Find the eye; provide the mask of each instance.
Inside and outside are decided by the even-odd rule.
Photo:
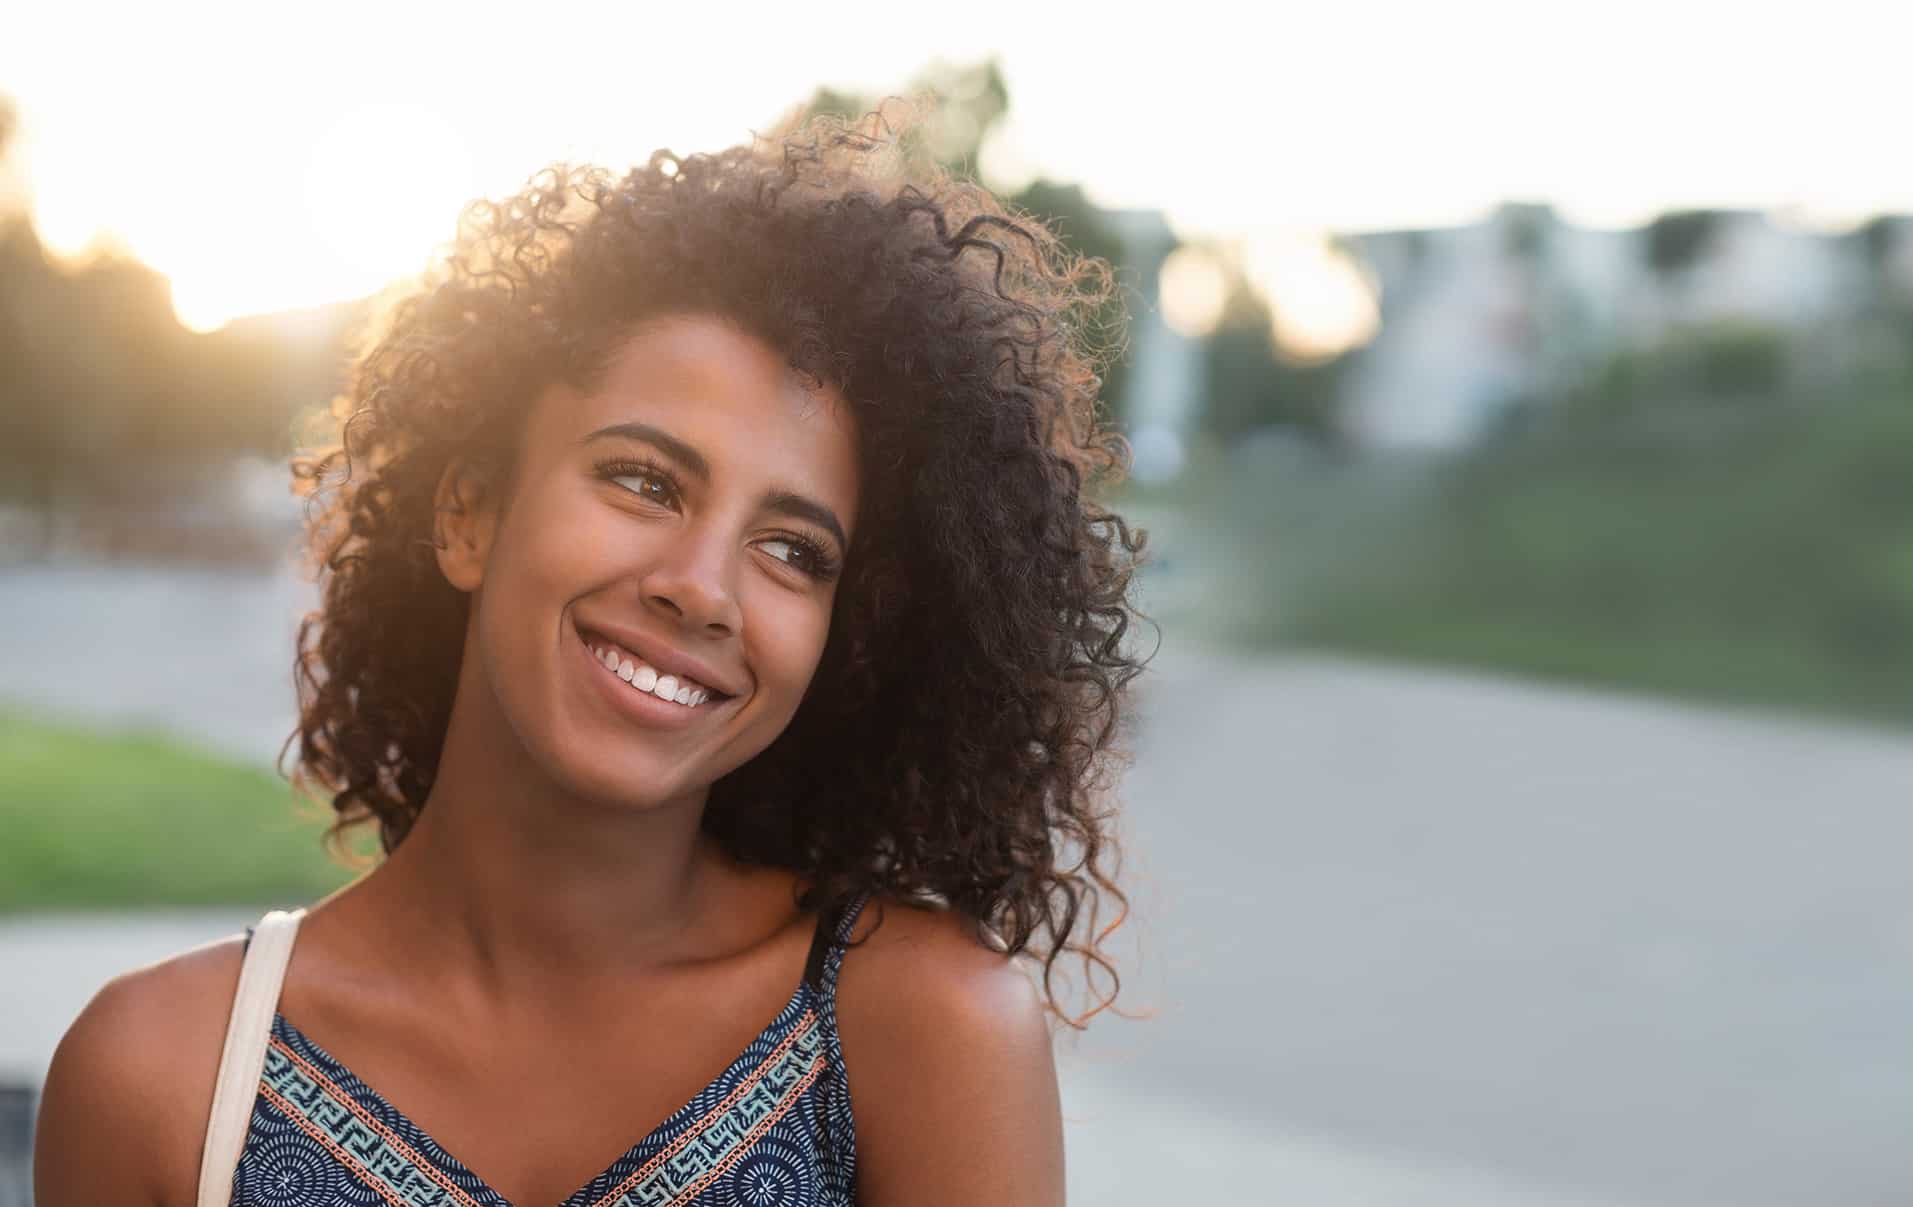
[[[662,467],[643,462],[612,461],[600,464],[597,468],[597,475],[640,497],[673,509],[679,500],[679,489],[675,477]]]
[[[803,538],[791,536],[777,536],[764,541],[759,544],[774,557],[813,577],[825,578],[834,572],[834,566],[828,553],[814,542]]]

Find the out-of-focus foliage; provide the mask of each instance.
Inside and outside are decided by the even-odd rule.
[[[1720,214],[1709,210],[1687,210],[1666,213],[1653,220],[1647,228],[1645,246],[1648,263],[1656,272],[1669,277],[1676,276],[1701,261],[1709,249],[1710,241],[1720,225]]]
[[[0,483],[29,497],[46,498],[55,477],[68,490],[107,489],[111,472],[141,464],[198,462],[236,451],[281,452],[295,407],[325,398],[331,384],[321,366],[328,360],[256,324],[238,323],[212,334],[191,333],[178,325],[165,278],[135,261],[105,255],[71,267],[50,262],[29,223],[15,220],[0,231],[0,352],[5,358],[5,443],[0,446]]]
[[[936,62],[917,75],[907,87],[910,95],[934,97],[937,103],[929,121],[910,132],[909,138],[939,163],[956,174],[975,179],[979,177],[978,155],[985,139],[1009,111],[1009,90],[999,67],[994,60],[962,65]],[[836,114],[853,120],[876,108],[881,99],[820,86],[805,107],[809,112]]]
[[[1866,374],[1835,389],[1801,387],[1796,362],[1827,359],[1818,339],[1845,340],[1847,331],[1803,341],[1759,324],[1737,322],[1680,330],[1650,347],[1623,351],[1584,389],[1525,410],[1523,422],[1456,456],[1420,460],[1409,472],[1357,471],[1336,482],[1338,522],[1308,525],[1312,501],[1306,483],[1286,482],[1238,540],[1282,548],[1279,564],[1263,561],[1259,589],[1287,605],[1252,626],[1259,639],[1296,639],[1379,654],[1470,664],[1690,695],[1913,721],[1913,378]],[[1873,320],[1912,333],[1913,312],[1888,307]],[[1242,524],[1239,498],[1217,522]]]
[[[1235,273],[1217,329],[1207,339],[1204,350],[1208,399],[1203,421],[1208,433],[1227,443],[1261,430],[1277,428],[1331,444],[1338,442],[1342,377],[1352,363],[1353,353],[1320,362],[1296,362],[1284,356],[1276,344],[1272,316],[1266,303]]]
[[[290,446],[290,424],[297,410],[325,400],[333,388],[339,368],[339,341],[352,312],[349,306],[316,317],[294,338],[271,322],[240,322],[213,334],[190,333],[176,320],[166,279],[137,261],[108,252],[71,264],[53,261],[24,214],[0,214],[0,502],[14,502],[49,517],[60,506],[114,501],[161,510],[154,493],[189,492],[197,474],[237,452],[283,453]]]

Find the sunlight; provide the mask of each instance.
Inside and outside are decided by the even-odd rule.
[[[89,167],[78,143],[53,143],[34,139],[29,131],[25,155],[34,229],[44,247],[56,258],[66,260],[79,259],[108,236],[110,227],[105,208],[109,194],[99,187],[98,170]]]
[[[350,294],[370,293],[391,276],[421,266],[434,245],[452,237],[459,209],[475,192],[473,161],[457,131],[432,111],[418,107],[387,105],[361,108],[344,115],[313,146],[305,171],[305,198],[310,224],[329,257],[337,261],[341,285],[351,279]]]
[[[1254,241],[1244,251],[1244,262],[1251,279],[1270,305],[1275,338],[1282,353],[1303,362],[1326,360],[1369,342],[1379,330],[1380,318],[1376,288],[1369,275],[1323,233],[1288,232]]]
[[[474,193],[472,158],[452,127],[426,108],[389,106],[364,107],[345,113],[312,145],[304,163],[302,203],[275,218],[291,228],[257,232],[260,238],[211,239],[184,254],[151,258],[173,280],[175,310],[184,326],[201,331],[214,329],[242,315],[316,305],[373,294],[395,278],[421,270],[435,246],[452,237],[459,209]]]
[[[194,331],[211,331],[245,315],[316,306],[369,295],[424,266],[436,246],[453,236],[460,207],[478,194],[473,158],[459,132],[434,111],[415,105],[384,104],[350,109],[333,117],[310,139],[289,137],[304,115],[278,114],[283,130],[234,118],[246,148],[243,165],[175,150],[170,160],[156,164],[142,147],[118,158],[88,157],[84,143],[40,143],[33,147],[34,222],[41,239],[54,256],[72,261],[106,248],[132,254],[169,278],[178,321]],[[144,193],[138,207],[107,208],[124,195],[123,179],[140,173],[169,183]]]
[[[1170,328],[1186,338],[1203,339],[1212,333],[1223,316],[1227,295],[1228,283],[1223,269],[1209,253],[1196,247],[1184,246],[1171,253],[1161,267],[1159,279],[1159,302],[1164,320]]]
[[[1913,179],[1873,148],[1895,146],[1894,40],[1841,41],[1838,76],[1775,91],[1750,53],[1708,65],[1729,126],[1707,130],[1709,155],[1694,155],[1696,130],[1668,116],[1689,112],[1687,71],[1650,72],[1618,92],[1602,74],[1635,36],[1627,21],[1588,24],[1584,54],[1540,67],[1471,43],[1427,49],[1449,17],[1402,9],[1373,40],[1374,14],[1334,5],[1296,15],[1274,70],[1262,39],[1214,37],[1210,21],[1092,23],[1024,4],[956,30],[858,0],[826,30],[800,10],[768,14],[742,45],[721,11],[587,3],[575,16],[588,28],[551,79],[526,71],[512,9],[478,2],[456,23],[408,6],[344,0],[320,13],[216,0],[190,6],[194,36],[182,39],[176,10],[75,0],[33,8],[25,32],[0,41],[0,84],[23,105],[22,143],[38,229],[54,253],[72,257],[102,239],[128,247],[174,280],[184,319],[202,328],[245,313],[361,297],[422,264],[473,195],[504,195],[552,158],[639,162],[658,145],[710,150],[764,127],[817,86],[890,92],[930,60],[999,56],[1013,107],[983,149],[983,163],[1007,190],[1039,177],[1080,183],[1099,205],[1162,211],[1183,238],[1236,241],[1299,227],[1360,231],[1473,222],[1508,195],[1549,199],[1567,219],[1634,224],[1668,207],[1793,205],[1851,218],[1913,204]],[[1285,345],[1301,349],[1359,341],[1373,302],[1360,278],[1321,251],[1275,253]],[[1085,121],[1083,69],[1058,70],[1057,46],[1095,47],[1070,63],[1150,63],[1159,88],[1106,90]],[[1793,61],[1808,30],[1747,29]],[[1276,121],[1282,136],[1245,154],[1243,132]],[[664,48],[726,43],[721,65]],[[1674,23],[1684,37],[1712,28],[1692,14]],[[85,72],[51,48],[86,47]],[[1360,63],[1315,48],[1364,46]],[[1549,102],[1509,106],[1521,94]]]

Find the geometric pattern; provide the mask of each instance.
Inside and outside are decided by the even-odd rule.
[[[853,1201],[854,1130],[835,1017],[835,986],[846,939],[864,901],[853,900],[835,930],[816,984],[804,978],[782,1010],[733,1063],[693,1098],[558,1207],[689,1207],[693,1204],[745,1207],[845,1207]],[[473,1172],[289,1021],[275,1013],[250,1128],[233,1180],[233,1207],[513,1207]]]

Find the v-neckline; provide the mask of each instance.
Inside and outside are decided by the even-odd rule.
[[[810,981],[803,977],[776,1016],[719,1072],[685,1102],[620,1153],[613,1161],[553,1207],[594,1207],[614,1186],[725,1096],[723,1091],[763,1061],[812,1006]],[[389,1116],[411,1133],[406,1142],[483,1207],[518,1207],[461,1159],[445,1148],[432,1134],[276,1009],[271,1030],[274,1035],[318,1058],[343,1092]]]

